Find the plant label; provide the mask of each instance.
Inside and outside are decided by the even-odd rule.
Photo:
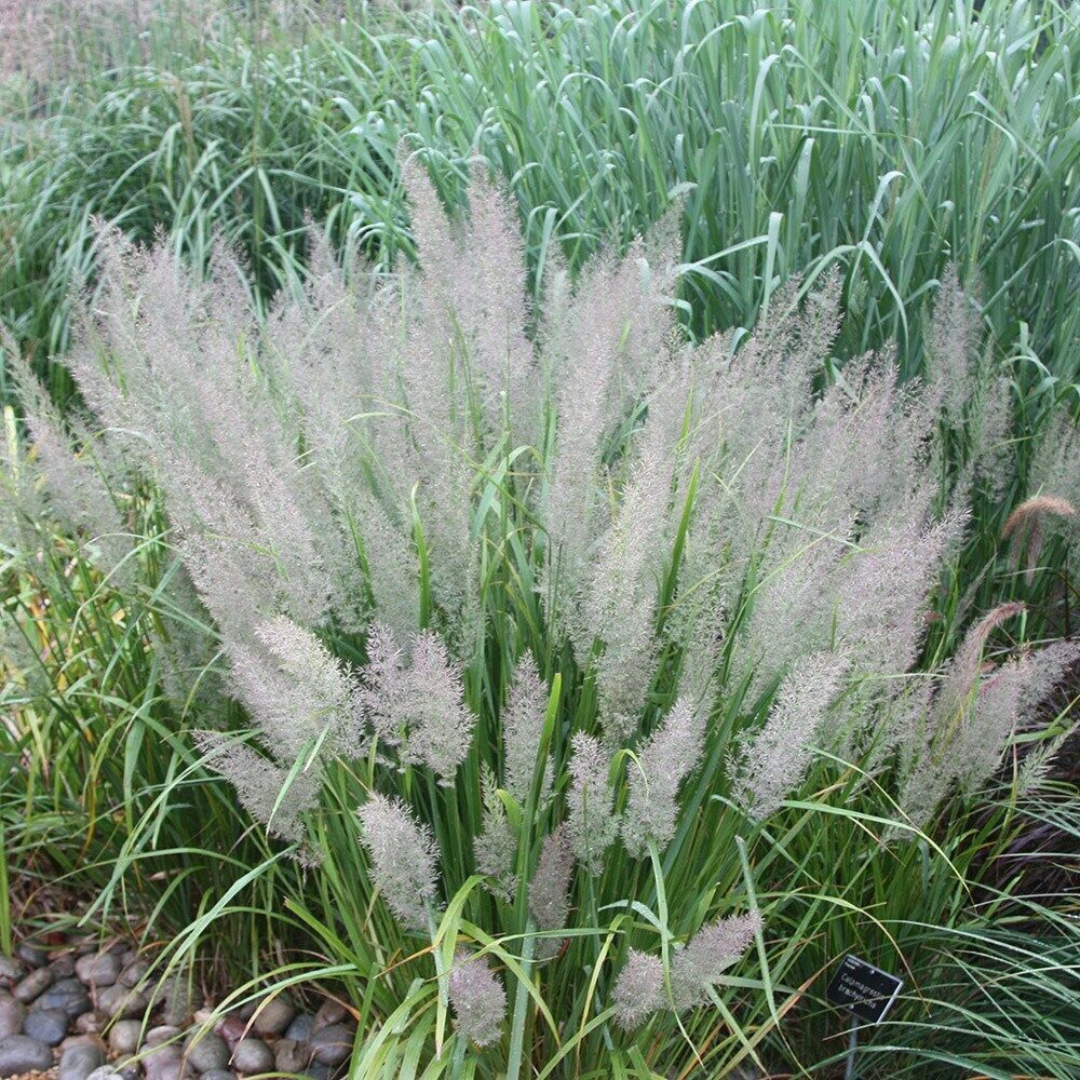
[[[903,980],[887,973],[852,955],[847,955],[835,973],[826,990],[826,996],[833,1003],[849,1010],[865,1023],[874,1024],[880,1023],[892,1005],[903,985]]]

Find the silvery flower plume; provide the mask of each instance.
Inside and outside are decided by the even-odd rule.
[[[445,642],[429,630],[412,637],[409,658],[387,627],[375,625],[369,635],[368,648],[369,663],[361,670],[362,687],[359,697],[367,722],[385,747],[396,747],[402,764],[424,764],[433,770],[443,784],[451,783],[458,767],[468,754],[475,717],[464,703],[464,689],[459,666],[451,662]]]
[[[574,866],[574,855],[567,826],[564,822],[552,833],[545,837],[535,873],[529,887],[529,910],[540,930],[556,930],[566,927],[569,911],[569,892]],[[559,951],[560,939],[544,938],[538,942],[537,953],[540,958],[551,957]]]
[[[955,265],[950,263],[943,276],[926,335],[925,345],[927,382],[931,390],[931,400],[941,408],[950,426],[959,427],[963,420],[963,414],[976,389],[977,353],[980,335],[979,313],[961,287]]]
[[[456,1016],[458,1034],[481,1047],[489,1045],[499,1040],[507,1006],[506,994],[501,982],[489,966],[486,958],[473,956],[463,947],[456,951],[448,982],[449,1000]]]
[[[230,650],[237,693],[259,724],[267,740],[279,756],[291,760],[323,739],[325,752],[360,758],[366,750],[363,718],[354,683],[341,664],[314,635],[282,615],[259,625],[256,634],[261,649],[239,645]]]
[[[412,661],[406,677],[406,704],[409,735],[404,757],[407,762],[426,764],[446,784],[451,783],[458,767],[468,755],[476,719],[465,704],[461,671],[458,665],[451,662],[445,642],[431,631],[425,631],[413,638]]]
[[[666,715],[661,725],[638,750],[635,760],[628,760],[627,771],[629,794],[621,825],[622,841],[631,857],[641,858],[652,840],[661,849],[674,837],[679,811],[677,797],[682,781],[697,767],[704,738],[705,717],[695,710],[689,698],[680,697]]]
[[[407,928],[424,931],[428,929],[430,913],[436,904],[438,885],[438,850],[430,827],[420,823],[403,803],[373,792],[368,800],[358,811],[361,827],[361,840],[370,860],[373,882],[396,917]]]
[[[484,763],[481,767],[482,774],[481,783],[483,804],[482,827],[480,834],[474,838],[473,847],[477,871],[489,878],[488,889],[496,896],[509,902],[512,898],[517,884],[517,876],[515,872],[515,860],[517,852],[517,837],[507,816],[505,807],[498,795],[496,779],[490,767]]]
[[[301,815],[317,807],[322,771],[318,768],[296,770],[278,765],[258,753],[251,747],[223,733],[210,731],[194,732],[195,743],[206,758],[205,764],[226,778],[235,788],[241,803],[254,819],[267,827],[269,833],[289,842],[299,843],[307,839]]]
[[[650,399],[648,420],[641,435],[641,452],[633,467],[618,510],[594,562],[586,575],[587,587],[581,621],[586,633],[574,642],[578,657],[587,656],[595,638],[605,643],[595,668],[601,721],[607,742],[622,747],[635,735],[656,665],[657,644],[655,630],[658,585],[670,548],[669,517],[679,423],[685,408],[685,392],[674,379]]]
[[[760,821],[776,811],[782,802],[800,783],[813,757],[817,736],[828,708],[841,689],[849,661],[842,654],[818,653],[802,657],[794,663],[781,685],[764,726],[749,738],[733,760],[732,798],[752,817]]]
[[[709,990],[718,984],[724,971],[737,963],[763,928],[763,920],[757,910],[744,915],[727,917],[699,930],[684,948],[673,955],[671,963],[671,980],[674,1003],[677,1010],[690,1009],[707,1002]]]
[[[662,962],[660,957],[645,953],[631,948],[612,992],[611,1002],[615,1009],[615,1019],[619,1026],[627,1031],[635,1030],[654,1013],[666,1007]]]
[[[598,739],[580,731],[572,737],[569,769],[573,782],[567,796],[568,817],[567,824],[575,856],[589,874],[597,875],[602,871],[604,854],[618,834],[619,818],[613,808],[613,792],[608,782],[611,756]]]
[[[544,771],[536,805],[544,806],[551,791],[553,766],[550,757],[541,763],[540,751],[546,714],[548,694],[538,672],[532,653],[525,653],[516,665],[502,719],[504,755],[504,787],[524,809],[527,804],[537,770],[542,767]]]

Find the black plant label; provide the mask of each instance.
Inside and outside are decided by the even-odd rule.
[[[847,955],[835,973],[826,990],[826,996],[833,1003],[849,1010],[865,1023],[874,1024],[880,1023],[898,995],[903,985],[903,980],[885,972],[852,955]]]

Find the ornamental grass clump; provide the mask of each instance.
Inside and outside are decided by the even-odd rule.
[[[161,652],[155,705],[185,717],[204,758],[260,824],[302,862],[311,889],[289,900],[290,910],[363,982],[371,1042],[358,1045],[359,1076],[405,1031],[413,1062],[476,1059],[478,1075],[531,1076],[531,1063],[632,1062],[650,1043],[653,1067],[723,1069],[756,1051],[740,1032],[778,1019],[774,997],[799,951],[773,920],[785,919],[774,859],[751,849],[772,828],[800,833],[799,805],[860,798],[896,819],[891,840],[854,828],[851,842],[873,857],[888,842],[901,849],[949,798],[976,794],[997,767],[1013,730],[1074,655],[1070,648],[1005,656],[1003,630],[1022,618],[1022,605],[999,607],[974,624],[941,672],[919,671],[943,577],[964,541],[971,497],[987,498],[1002,412],[971,388],[982,363],[970,305],[954,280],[945,283],[935,348],[944,351],[927,383],[900,384],[889,352],[850,363],[824,386],[822,363],[840,324],[840,281],[826,275],[774,295],[769,319],[748,341],[721,335],[693,346],[677,327],[677,238],[673,220],[648,239],[596,258],[576,281],[553,259],[534,310],[513,205],[478,172],[467,219],[448,219],[423,170],[405,169],[420,262],[376,277],[353,259],[342,267],[323,238],[312,239],[312,274],[303,292],[283,293],[264,322],[249,306],[245,272],[219,249],[208,278],[177,267],[166,249],[129,248],[116,234],[102,234],[106,271],[80,318],[80,344],[71,362],[87,414],[64,425],[22,371],[35,457],[21,463],[11,525],[24,531],[38,496],[24,468],[38,471],[52,512],[96,563],[103,587],[148,611],[145,647]],[[210,626],[209,649],[188,649],[167,620],[157,619],[162,565],[191,589],[169,588],[202,625]],[[194,684],[217,678],[233,710],[201,704]],[[166,509],[159,531],[140,531],[139,506],[158,499]],[[171,646],[203,659],[197,678],[164,661]],[[962,456],[942,454],[968,428]]]

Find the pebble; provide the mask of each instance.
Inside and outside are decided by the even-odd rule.
[[[287,998],[279,996],[262,1003],[255,1016],[253,1027],[254,1032],[260,1036],[278,1036],[285,1030],[296,1015],[296,1009]]]
[[[242,1073],[262,1073],[270,1071],[274,1066],[274,1054],[266,1044],[257,1038],[243,1038],[237,1045],[233,1054],[232,1063],[236,1071]]]
[[[6,956],[0,956],[0,988],[9,989],[21,980],[25,974],[25,967],[19,959]]]
[[[315,1016],[314,1026],[316,1030],[342,1023],[348,1014],[346,1008],[335,999],[327,998],[323,1002]]]
[[[231,1071],[224,1069],[209,1070],[202,1074],[201,1080],[236,1080],[236,1074]]]
[[[283,1034],[285,1038],[298,1042],[303,1042],[308,1040],[314,1030],[315,1018],[309,1014],[299,1014],[290,1024]]]
[[[177,1080],[181,1077],[191,1075],[191,1071],[185,1067],[182,1053],[179,1047],[171,1044],[152,1048],[144,1054],[142,1059],[148,1080]]]
[[[225,1040],[218,1035],[211,1033],[207,1033],[197,1040],[192,1040],[187,1057],[188,1062],[196,1071],[203,1073],[227,1068],[230,1058],[230,1050]]]
[[[246,1023],[237,1014],[229,1014],[214,1028],[215,1032],[225,1039],[228,1045],[232,1048],[243,1038],[246,1028]]]
[[[284,1073],[302,1073],[311,1060],[311,1050],[292,1039],[282,1038],[275,1043],[275,1066],[278,1071]]]
[[[26,1072],[51,1069],[53,1062],[52,1050],[44,1043],[25,1035],[13,1035],[0,1040],[0,1077],[7,1078]]]
[[[70,1047],[63,1052],[60,1061],[57,1080],[85,1080],[96,1070],[104,1064],[104,1055],[98,1046],[91,1044],[83,1044]]]
[[[145,978],[149,971],[149,962],[137,959],[124,966],[119,976],[120,985],[130,988],[134,988]]]
[[[334,1024],[315,1032],[309,1041],[314,1060],[325,1065],[339,1065],[351,1055],[355,1035],[342,1024]]]
[[[28,942],[22,942],[16,950],[16,956],[31,968],[38,968],[44,966],[47,961],[47,954],[45,950]]]
[[[4,1038],[21,1032],[26,1013],[26,1006],[20,1001],[8,996],[0,997],[0,1038]]]
[[[56,979],[67,979],[75,975],[76,961],[75,957],[70,954],[64,954],[51,961],[50,968],[53,972]]]
[[[120,985],[112,985],[96,992],[96,999],[97,1007],[111,1017],[123,1019],[127,1019],[141,1016],[149,1003],[147,995],[143,991],[132,990]]]
[[[88,1035],[98,1035],[103,1032],[109,1021],[109,1016],[101,1010],[94,1010],[84,1013],[76,1018],[74,1026],[77,1033]]]
[[[75,963],[75,974],[85,984],[98,987],[106,987],[114,984],[120,972],[120,965],[116,956],[108,952],[102,952],[83,956]]]
[[[134,1059],[131,1055],[122,1055],[113,1062],[113,1067],[118,1070],[121,1080],[138,1080],[142,1075],[142,1068],[138,1061]]]
[[[27,975],[16,984],[12,991],[14,997],[21,1002],[28,1004],[36,999],[50,987],[54,978],[53,972],[48,967],[34,971]]]
[[[121,1073],[111,1066],[104,1066],[93,1071],[85,1080],[120,1080]]]
[[[163,1024],[150,1029],[145,1036],[144,1045],[152,1048],[175,1042],[181,1034],[181,1029],[173,1025]]]
[[[155,1002],[163,1002],[164,1006],[162,1017],[165,1024],[181,1026],[189,1021],[196,1005],[193,992],[188,980],[180,976],[172,976],[164,981],[155,992],[154,997]]]
[[[34,1009],[62,1008],[71,1019],[91,1009],[91,1004],[85,988],[78,979],[68,978],[56,982],[37,998],[34,1004]],[[41,969],[42,972],[49,972],[49,969]]]
[[[63,1008],[53,1008],[40,1008],[29,1011],[23,1023],[23,1033],[52,1047],[57,1046],[68,1034],[69,1018]]]
[[[116,1021],[109,1031],[108,1040],[110,1050],[116,1055],[133,1053],[137,1050],[142,1029],[142,1025],[139,1020],[131,1019]]]

